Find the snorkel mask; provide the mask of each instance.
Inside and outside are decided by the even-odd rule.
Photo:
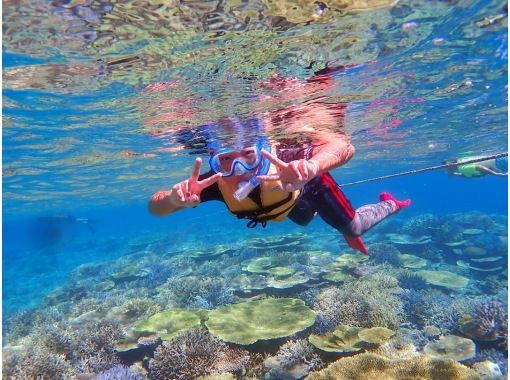
[[[239,202],[247,197],[250,192],[261,183],[256,177],[259,175],[264,175],[268,173],[270,165],[270,161],[262,156],[262,149],[271,153],[271,147],[266,137],[258,137],[256,145],[247,147],[222,148],[215,151],[211,156],[209,160],[209,164],[212,170],[217,173],[221,173],[223,177],[227,178],[234,176],[251,175],[249,180],[241,182],[234,196]]]

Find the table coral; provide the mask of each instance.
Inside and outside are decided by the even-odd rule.
[[[264,300],[252,301],[217,308],[209,313],[209,318],[205,323],[211,333],[225,341],[245,345],[251,344],[257,341],[285,337],[310,327],[315,321],[315,313],[305,305],[303,300],[289,298],[270,298]]]
[[[465,366],[453,360],[435,359],[427,355],[406,359],[388,359],[378,355],[370,353],[363,353],[352,357],[340,359],[321,371],[310,375],[305,379],[310,380],[356,380],[360,379],[367,380],[400,380],[404,379],[423,380],[481,380],[481,378],[477,373]]]

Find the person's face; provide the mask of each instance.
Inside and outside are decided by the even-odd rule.
[[[256,149],[253,145],[252,147],[247,147],[239,151],[235,151],[222,154],[218,157],[221,166],[222,172],[229,172],[232,170],[232,166],[233,162],[237,159],[243,162],[248,166],[251,166],[255,164],[257,160],[257,154]]]

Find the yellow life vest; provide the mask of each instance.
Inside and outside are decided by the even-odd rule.
[[[260,222],[264,228],[267,221],[281,221],[285,219],[295,205],[300,193],[299,189],[290,193],[281,189],[281,181],[271,181],[263,182],[258,186],[260,193],[260,204],[248,197],[240,201],[234,198],[232,190],[220,179],[218,182],[218,186],[228,208],[231,212],[239,218],[252,219],[246,226],[254,227]],[[267,174],[275,174],[278,170],[272,163]]]

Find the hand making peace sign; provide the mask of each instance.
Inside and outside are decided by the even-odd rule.
[[[262,155],[270,161],[280,170],[278,173],[266,175],[258,176],[257,177],[261,182],[268,181],[280,180],[282,185],[282,189],[289,192],[303,188],[305,184],[316,176],[319,172],[319,166],[313,161],[309,161],[304,159],[296,160],[286,163],[281,160],[275,155],[273,155],[266,151],[262,150]]]
[[[172,187],[170,196],[170,200],[175,206],[182,207],[196,207],[200,202],[200,195],[202,190],[215,183],[222,177],[221,173],[218,173],[201,181],[198,180],[202,164],[201,158],[196,158],[194,167],[190,176],[187,180],[182,181]]]

